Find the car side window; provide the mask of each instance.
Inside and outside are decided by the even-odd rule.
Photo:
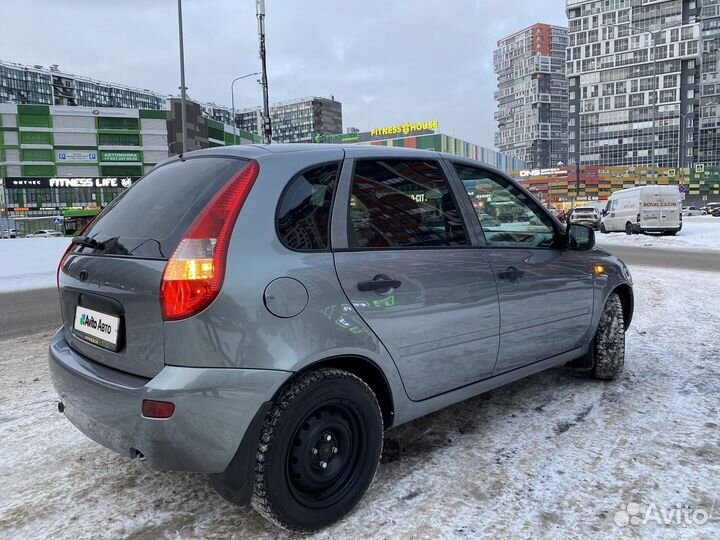
[[[469,245],[468,239],[455,201],[446,178],[438,162],[429,160],[380,159],[376,160],[357,160],[354,170],[348,222],[348,240],[350,248],[369,248],[453,247]]]
[[[307,170],[295,176],[288,184],[280,200],[276,217],[278,236],[283,244],[290,249],[303,251],[314,250],[325,250],[329,248],[329,228],[332,199],[336,184],[339,165],[336,163],[317,166]]]
[[[488,245],[495,247],[522,247],[545,248],[552,247],[554,240],[554,229],[551,220],[527,194],[502,177],[486,170],[461,164],[454,164],[455,169],[462,182],[475,210]]]

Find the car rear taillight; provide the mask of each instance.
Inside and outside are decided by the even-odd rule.
[[[238,215],[259,173],[259,164],[255,161],[251,161],[217,193],[201,212],[186,232],[166,265],[161,282],[160,297],[163,319],[167,321],[183,319],[194,315],[207,308],[218,295],[223,282],[230,237]]]
[[[641,215],[639,212],[636,217],[636,222],[639,224],[641,221]]]

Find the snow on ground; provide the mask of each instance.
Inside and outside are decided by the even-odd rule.
[[[315,536],[319,538],[458,538],[487,536],[497,538],[720,538],[720,314],[707,307],[707,298],[720,298],[720,281],[714,273],[633,268],[637,313],[627,336],[626,370],[617,382],[599,382],[567,369],[553,369],[386,432],[386,461],[357,509],[340,522]],[[5,341],[0,346],[0,423],[2,496],[0,500],[0,538],[277,538],[286,536],[249,508],[234,507],[216,495],[203,475],[155,472],[141,463],[123,458],[86,439],[58,413],[46,365],[47,334]],[[673,521],[685,505],[711,514],[707,523],[686,525]],[[658,525],[661,510],[671,517],[671,525]],[[649,522],[627,524],[628,518],[652,517]],[[627,514],[636,510],[640,503],[640,516]],[[676,283],[686,284],[682,295]]]
[[[16,238],[16,239],[0,239],[0,293],[14,291],[52,287],[56,285],[56,272],[60,259],[70,243],[71,238]]]
[[[656,234],[646,235],[629,235],[617,232],[605,234],[596,233],[596,241],[599,246],[610,245],[632,245],[640,247],[651,247],[663,249],[695,249],[705,251],[720,251],[720,218],[709,216],[695,216],[691,217],[683,217],[683,228],[676,236],[660,236]]]

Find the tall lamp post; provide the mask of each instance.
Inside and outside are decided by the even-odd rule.
[[[657,165],[655,153],[656,139],[657,91],[657,75],[656,36],[660,34],[662,30],[655,31],[639,28],[629,25],[621,24],[605,23],[600,26],[609,27],[625,28],[639,34],[647,34],[650,38],[650,46],[652,54],[653,71],[652,78],[653,82],[652,105],[651,113],[652,117],[651,165],[653,183],[657,183]]]
[[[237,130],[235,113],[234,92],[234,84],[239,80],[253,76],[262,74],[259,72],[252,73],[237,77],[232,81],[231,86],[231,104],[232,114],[233,136],[233,144],[237,144]]]
[[[178,17],[179,39],[180,69],[180,76],[181,84],[180,88],[181,92],[181,131],[182,151],[184,154],[187,150],[186,131],[186,92],[185,77],[184,54],[183,33],[182,10],[182,0],[178,0]]]
[[[272,130],[269,109],[269,98],[267,74],[266,59],[265,36],[265,0],[256,0],[256,16],[258,21],[259,51],[262,67],[262,75],[261,84],[263,88],[263,134],[266,144],[271,144]]]

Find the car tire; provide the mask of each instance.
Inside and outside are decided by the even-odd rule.
[[[633,234],[632,225],[630,222],[627,222],[625,227],[625,231],[627,235],[631,235]]]
[[[594,378],[602,380],[612,380],[618,377],[622,372],[624,367],[625,345],[625,331],[624,318],[621,300],[617,293],[612,293],[608,298],[602,313],[596,334],[592,344],[593,360],[591,373]]]
[[[600,232],[604,234],[608,234],[609,230],[608,232],[607,230],[604,223],[601,223],[600,226]]]
[[[366,383],[353,374],[335,368],[323,368],[301,375],[276,397],[265,419],[256,454],[254,491],[251,501],[252,506],[269,521],[292,532],[307,533],[323,528],[344,516],[357,504],[374,479],[382,452],[383,428],[382,416],[376,396]]]

